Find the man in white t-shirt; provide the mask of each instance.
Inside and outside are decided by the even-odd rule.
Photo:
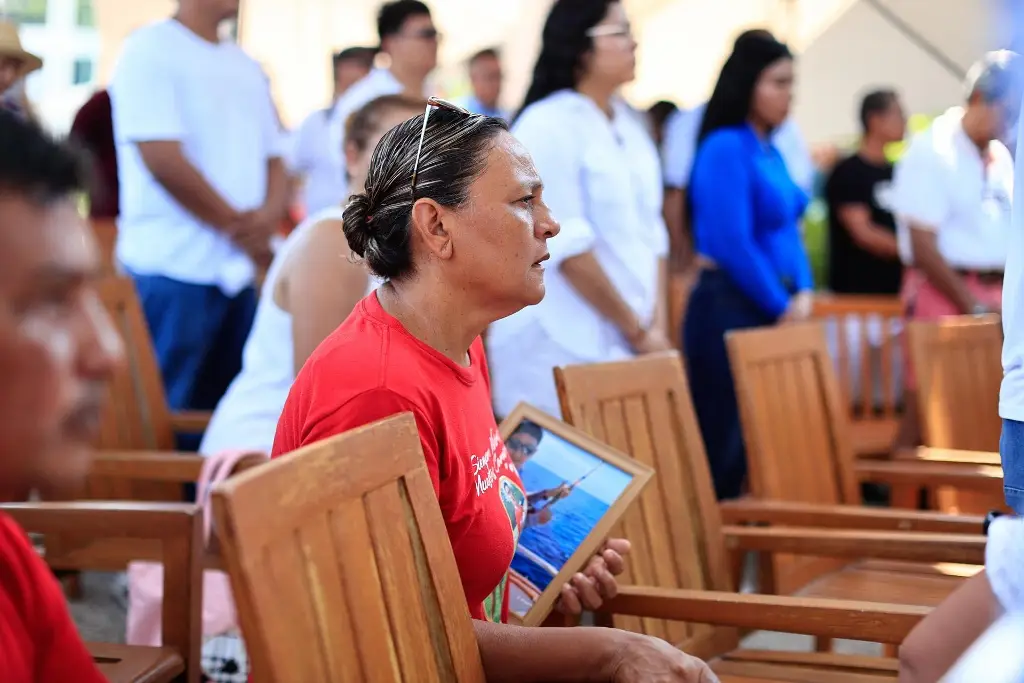
[[[332,206],[337,206],[346,198],[347,184],[344,180],[343,169],[337,165],[337,156],[330,153],[330,121],[334,107],[342,96],[356,83],[368,75],[373,66],[376,48],[351,47],[332,55],[334,85],[331,105],[311,113],[290,137],[287,156],[287,165],[290,173],[304,181],[302,192],[302,202],[306,215],[312,215]]]
[[[136,30],[125,42],[110,85],[119,174],[120,216],[116,257],[135,282],[159,360],[170,408],[212,409],[239,370],[243,345],[252,323],[256,302],[253,284],[258,267],[265,267],[271,259],[271,238],[285,215],[288,197],[287,179],[281,159],[281,131],[265,73],[237,44],[218,40],[218,25],[238,14],[239,0],[180,0],[178,15]]]
[[[671,115],[665,124],[662,154],[665,192],[664,201],[664,217],[672,242],[672,267],[678,270],[691,255],[690,241],[686,227],[686,208],[685,195],[697,148],[698,137],[706,106],[706,101],[691,109],[678,111]],[[810,194],[813,185],[815,169],[809,150],[794,120],[790,117],[772,134],[772,142],[779,151],[794,182]],[[774,38],[770,32],[764,29],[751,29],[740,34],[733,45],[749,38]]]
[[[344,127],[350,115],[373,100],[386,95],[404,94],[414,97],[426,97],[432,94],[426,80],[437,65],[439,34],[433,23],[429,8],[418,0],[395,0],[382,5],[378,15],[378,31],[380,39],[380,51],[390,56],[389,68],[376,68],[354,85],[335,105],[330,121],[330,150],[336,157],[339,168],[343,168]]]
[[[906,269],[901,294],[908,319],[933,320],[946,316],[1000,312],[1004,270],[1011,232],[1010,218],[1014,183],[1013,160],[1001,140],[1007,121],[1014,120],[1019,94],[1010,75],[1015,54],[1005,51],[989,53],[970,70],[965,86],[966,105],[952,108],[935,119],[929,128],[915,136],[895,167],[890,199],[897,218],[897,247]],[[910,411],[915,405],[916,374],[910,362],[905,363],[905,400]],[[905,440],[918,437],[907,434]]]

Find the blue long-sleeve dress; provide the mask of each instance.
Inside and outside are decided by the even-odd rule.
[[[808,196],[791,180],[780,153],[748,125],[719,129],[706,138],[697,152],[688,192],[695,250],[711,264],[703,269],[690,299],[684,322],[684,348],[693,398],[719,499],[739,496],[746,476],[746,457],[724,335],[731,330],[775,324],[786,309],[793,294],[813,288],[812,272],[799,230],[799,220],[808,205]]]

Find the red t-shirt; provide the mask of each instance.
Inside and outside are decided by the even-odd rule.
[[[469,351],[470,367],[462,367],[408,333],[399,322],[382,309],[374,292],[360,302],[345,322],[320,345],[300,371],[288,397],[276,433],[272,457],[396,414],[410,411],[415,416],[427,466],[441,509],[473,618],[506,622],[508,609],[506,579],[525,516],[526,499],[521,482],[501,438],[492,412],[489,379],[481,339],[476,340]]]
[[[57,580],[33,548],[26,534],[9,516],[0,514],[0,682],[9,683],[105,683],[106,679],[101,675],[76,630]]]

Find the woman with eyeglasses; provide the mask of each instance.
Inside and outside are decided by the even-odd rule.
[[[342,322],[375,284],[364,264],[353,259],[342,227],[343,209],[340,205],[319,211],[299,225],[279,247],[263,285],[252,330],[243,351],[243,368],[217,405],[199,448],[201,453],[211,455],[230,449],[243,449],[270,453],[278,419],[295,376],[315,348]],[[350,194],[362,191],[373,149],[386,131],[421,112],[426,101],[394,95],[377,98],[357,111],[348,121],[345,148]]]
[[[719,500],[740,496],[747,472],[746,456],[725,337],[730,330],[770,325],[780,321],[806,319],[810,314],[813,279],[798,224],[810,198],[793,180],[770,134],[788,118],[794,79],[793,58],[787,47],[769,36],[754,34],[738,39],[723,68],[703,116],[687,197],[695,249],[701,270],[686,311],[683,329],[684,348],[692,395]]]
[[[497,323],[488,330],[488,357],[493,369],[495,411],[506,416],[521,400],[557,416],[560,410],[551,370],[558,366],[618,360],[672,348],[667,336],[666,265],[668,234],[662,218],[662,182],[658,154],[642,113],[635,111],[618,96],[619,89],[634,78],[636,44],[621,2],[611,0],[557,0],[544,26],[542,47],[525,103],[511,130],[532,155],[545,185],[545,201],[561,224],[561,234],[551,242],[547,280],[548,292],[543,302]]]
[[[425,114],[389,130],[373,152],[364,192],[353,196],[344,213],[344,231],[350,246],[385,283],[359,303],[346,321],[317,348],[295,379],[278,426],[273,453],[276,458],[301,447],[399,413],[411,412],[416,418],[424,456],[435,489],[474,624],[488,681],[524,683],[531,681],[711,682],[716,680],[704,664],[656,639],[612,629],[521,628],[505,625],[508,615],[507,574],[526,515],[525,494],[513,461],[500,436],[490,405],[490,381],[480,336],[488,325],[544,298],[548,240],[560,231],[542,198],[543,186],[529,155],[498,119],[475,115],[435,98]],[[567,611],[596,607],[616,590],[614,574],[622,571],[626,542],[611,542],[564,589],[560,600]]]

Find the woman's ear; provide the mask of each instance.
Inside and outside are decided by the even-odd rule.
[[[410,219],[412,236],[420,240],[429,252],[442,259],[450,258],[452,251],[452,244],[451,235],[444,223],[445,216],[451,214],[432,199],[423,198],[414,203]]]

